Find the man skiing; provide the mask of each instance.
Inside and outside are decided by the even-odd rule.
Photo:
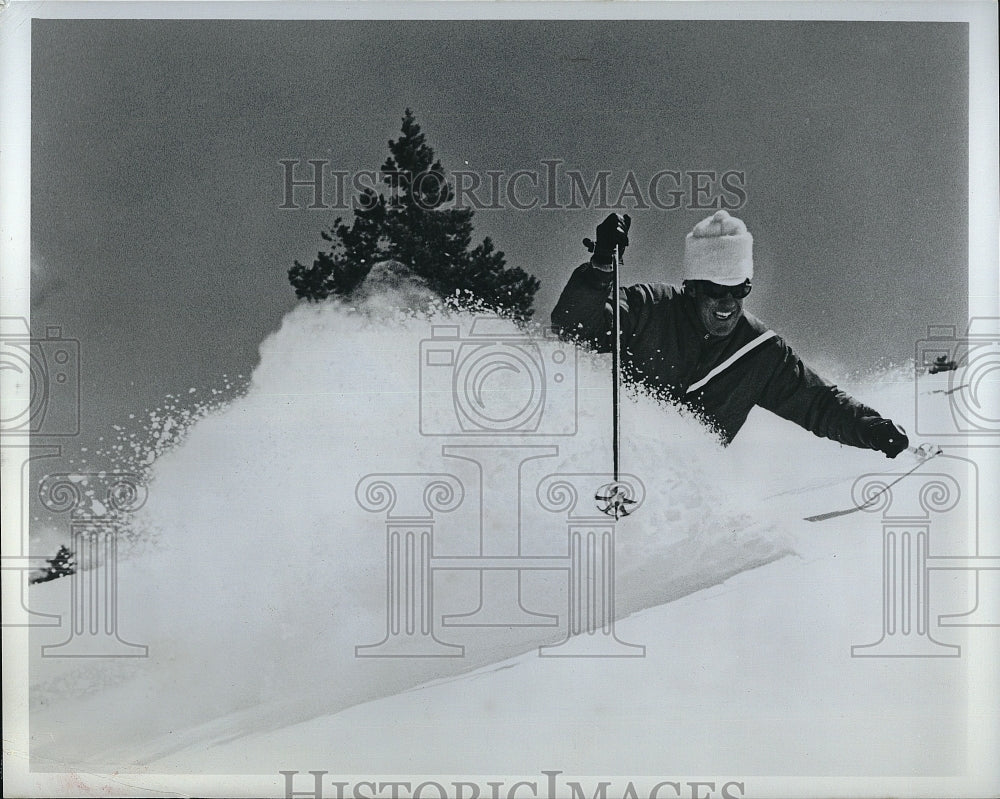
[[[808,368],[782,339],[743,309],[743,301],[750,292],[753,274],[752,237],[742,221],[721,210],[697,224],[685,238],[683,289],[663,284],[639,284],[622,288],[619,297],[622,361],[629,379],[643,383],[659,397],[691,407],[719,434],[724,444],[732,442],[753,407],[758,405],[819,435],[851,446],[878,450],[893,459],[910,445],[903,428],[843,392]],[[573,272],[552,313],[552,323],[562,334],[577,337],[604,352],[609,352],[613,257],[628,245],[629,215],[610,214],[598,227],[592,258]]]

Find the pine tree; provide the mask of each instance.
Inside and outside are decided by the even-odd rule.
[[[287,275],[299,298],[316,301],[335,295],[347,295],[359,285],[374,264],[383,260],[398,260],[427,281],[428,286],[440,296],[452,295],[457,289],[467,290],[487,307],[506,310],[517,318],[530,318],[539,280],[516,267],[507,268],[503,251],[496,250],[489,236],[472,249],[473,209],[442,207],[455,198],[441,162],[437,159],[409,108],[405,111],[399,140],[389,140],[390,154],[381,168],[382,180],[389,190],[385,193],[366,190],[359,199],[351,225],[338,217],[329,231],[320,232],[323,239],[332,244],[328,250],[319,252],[310,268],[296,261]]]
[[[76,572],[76,564],[74,554],[65,545],[61,545],[55,556],[47,561],[48,565],[41,574],[31,579],[30,583],[35,584],[50,581],[60,577],[72,575]]]

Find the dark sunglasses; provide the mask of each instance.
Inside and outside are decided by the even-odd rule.
[[[752,289],[751,282],[748,280],[743,283],[735,286],[726,286],[707,281],[697,281],[696,283],[701,292],[712,299],[720,300],[728,296],[737,299],[742,299],[748,296]]]

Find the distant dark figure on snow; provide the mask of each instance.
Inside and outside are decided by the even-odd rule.
[[[742,308],[753,278],[752,237],[742,221],[721,210],[697,224],[685,239],[682,289],[660,283],[623,286],[619,293],[622,363],[626,378],[649,386],[657,396],[691,407],[718,432],[724,444],[730,443],[742,427],[751,409],[758,405],[816,434],[847,445],[878,450],[893,459],[910,445],[903,429],[816,374],[796,356],[785,341]],[[622,252],[628,243],[629,217],[611,213],[598,227],[593,257],[573,272],[552,313],[552,323],[565,335],[577,337],[604,353],[610,351],[612,318],[613,252]]]
[[[947,355],[939,355],[928,369],[929,374],[935,374],[941,372],[955,370],[957,369],[957,362],[949,359]]]

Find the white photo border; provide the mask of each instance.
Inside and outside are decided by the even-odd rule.
[[[30,52],[32,19],[348,19],[601,19],[941,21],[969,23],[969,264],[969,316],[1000,316],[1000,220],[998,108],[997,6],[990,2],[704,2],[384,2],[316,3],[188,2],[23,2],[13,0],[0,8],[0,259],[2,270],[1,315],[30,319]],[[30,772],[28,756],[27,626],[3,628],[3,672],[4,790],[6,796],[135,796],[139,795],[284,796],[285,786],[281,775],[58,774]],[[1000,789],[1000,771],[995,754],[1000,750],[1000,674],[997,651],[975,646],[966,654],[969,683],[967,773],[955,778],[787,777],[752,776],[752,796],[988,796]],[[20,534],[23,498],[5,490],[2,508],[4,552],[10,553]],[[18,589],[4,576],[3,609],[5,623],[16,623],[20,608]],[[17,458],[3,458],[2,477],[4,488],[19,484],[21,465]],[[3,403],[26,402],[26,398],[5,385]],[[520,779],[540,779],[537,773]]]

